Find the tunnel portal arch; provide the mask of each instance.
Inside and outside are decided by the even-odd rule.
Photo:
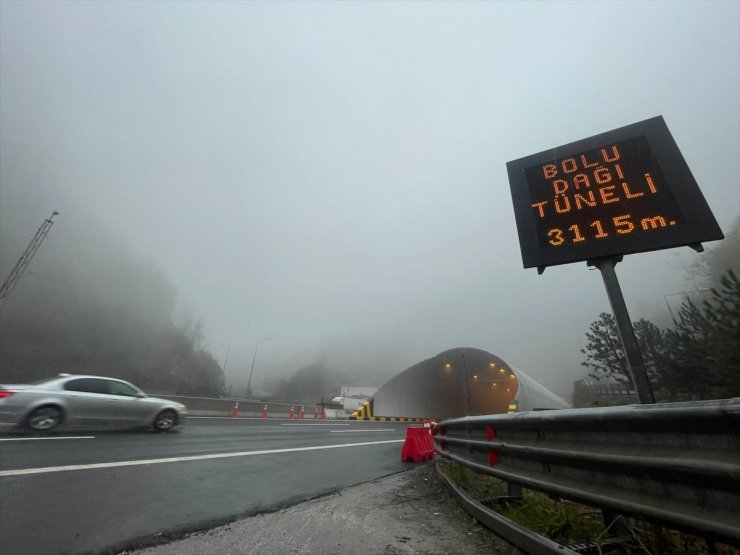
[[[498,356],[481,349],[465,347],[450,349],[414,365],[396,375],[381,386],[370,401],[353,415],[357,418],[410,419],[444,419],[465,416],[469,414],[497,414],[518,411],[540,410],[569,408],[569,404],[524,373]]]

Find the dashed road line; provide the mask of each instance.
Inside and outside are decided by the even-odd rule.
[[[389,440],[331,445],[251,451],[166,458],[88,464],[9,470],[0,471],[0,477],[29,475],[71,471],[146,465],[218,459],[301,452],[376,445],[404,442],[400,440]]]
[[[298,423],[284,423],[279,425],[284,426],[350,426],[350,424],[340,423],[341,424],[319,423],[306,423],[302,424]]]

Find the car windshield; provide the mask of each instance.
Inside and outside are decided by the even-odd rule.
[[[0,0],[0,555],[129,552],[242,518],[275,511],[282,523],[248,530],[231,543],[172,548],[171,553],[509,553],[487,543],[483,525],[510,520],[574,552],[729,555],[740,541],[740,141],[740,0],[238,1]],[[290,519],[294,505],[309,499],[328,502],[306,522]],[[323,518],[334,528],[313,530]]]

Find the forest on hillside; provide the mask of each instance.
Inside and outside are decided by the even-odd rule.
[[[146,391],[210,396],[222,394],[224,385],[224,375],[217,361],[204,347],[202,324],[190,316],[176,321],[176,288],[154,263],[139,256],[92,218],[65,220],[62,213],[24,275],[0,308],[0,383],[28,382],[63,372],[111,376],[131,381]],[[0,254],[0,279],[5,280],[29,241],[28,237],[19,236],[18,229],[28,229],[28,223],[3,221]]]

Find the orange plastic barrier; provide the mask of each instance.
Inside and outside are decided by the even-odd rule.
[[[419,462],[433,459],[435,454],[432,436],[428,427],[408,427],[406,431],[406,436],[401,454],[401,460],[404,462],[408,461]]]

